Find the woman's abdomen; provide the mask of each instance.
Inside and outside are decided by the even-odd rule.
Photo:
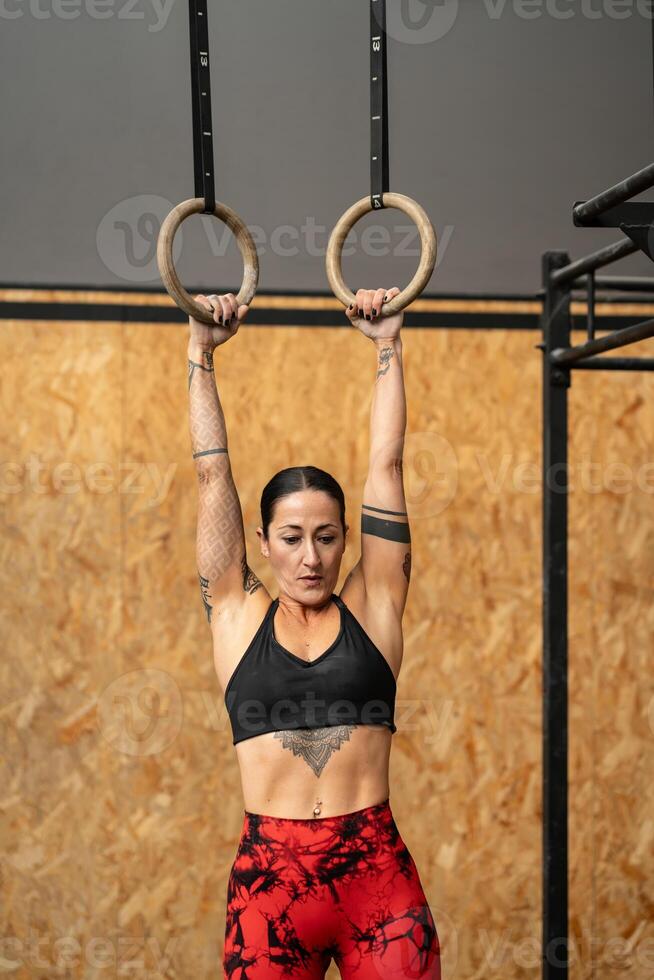
[[[265,734],[244,740],[236,745],[241,777],[245,811],[281,817],[302,818],[311,817],[316,803],[320,800],[320,816],[327,816],[350,812],[380,802],[389,796],[388,770],[392,735],[385,726],[335,726],[331,728],[299,730]]]

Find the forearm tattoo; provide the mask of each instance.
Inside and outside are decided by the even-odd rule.
[[[376,381],[387,373],[389,369],[391,360],[395,356],[395,352],[394,348],[389,346],[379,349],[378,354],[378,368],[376,377]]]
[[[228,455],[226,426],[215,381],[212,352],[204,352],[201,364],[189,360],[189,417],[192,452],[196,464],[199,488],[197,526],[197,564],[203,590],[203,599],[209,618],[211,605],[209,590],[212,583],[220,578],[230,566],[239,567],[240,557],[245,551],[244,530],[239,498],[232,476]]]
[[[300,756],[312,770],[316,776],[320,775],[333,753],[339,750],[344,741],[348,741],[356,726],[352,725],[342,725],[315,729],[299,729],[275,732],[274,737],[280,740],[284,749],[288,749],[296,756]]]
[[[203,354],[203,362],[201,363],[188,360],[188,388],[190,389],[192,379],[194,374],[197,369],[201,369],[210,373],[214,373],[213,356],[213,352],[209,351],[205,351]]]

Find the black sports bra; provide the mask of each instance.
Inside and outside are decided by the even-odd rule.
[[[225,701],[233,732],[233,744],[264,733],[345,725],[383,725],[395,732],[394,715],[396,683],[391,667],[339,596],[331,594],[341,613],[341,627],[337,637],[328,649],[313,661],[305,661],[280,645],[274,635],[272,622],[280,599],[273,600],[258,630],[234,671],[225,690]]]

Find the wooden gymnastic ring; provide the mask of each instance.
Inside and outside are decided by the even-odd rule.
[[[418,268],[412,280],[399,294],[381,308],[381,315],[391,315],[399,312],[405,308],[419,296],[429,281],[435,265],[437,253],[437,237],[428,215],[416,201],[402,194],[387,192],[383,196],[385,206],[403,211],[414,221],[420,234],[421,242],[421,256]],[[360,200],[342,215],[332,232],[329,240],[326,257],[326,266],[327,276],[333,293],[346,307],[356,302],[356,297],[344,282],[341,265],[343,244],[351,229],[362,216],[374,209],[369,196]]]
[[[173,253],[173,245],[174,237],[181,223],[190,215],[204,212],[204,198],[193,198],[182,202],[173,208],[162,223],[157,242],[157,262],[162,280],[167,291],[179,308],[195,319],[207,324],[216,325],[211,312],[194,300],[181,283],[174,266]],[[249,305],[256,292],[259,274],[259,267],[257,250],[248,228],[234,211],[224,204],[217,201],[213,214],[227,225],[234,234],[244,262],[244,271],[242,285],[237,297],[238,305]]]

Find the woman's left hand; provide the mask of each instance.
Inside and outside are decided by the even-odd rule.
[[[388,302],[401,292],[397,286],[387,290],[383,289],[367,290],[361,289],[357,291],[355,304],[351,308],[347,308],[345,312],[351,323],[367,337],[375,341],[381,339],[387,340],[398,338],[403,321],[403,311],[390,316],[380,315],[382,305]]]

